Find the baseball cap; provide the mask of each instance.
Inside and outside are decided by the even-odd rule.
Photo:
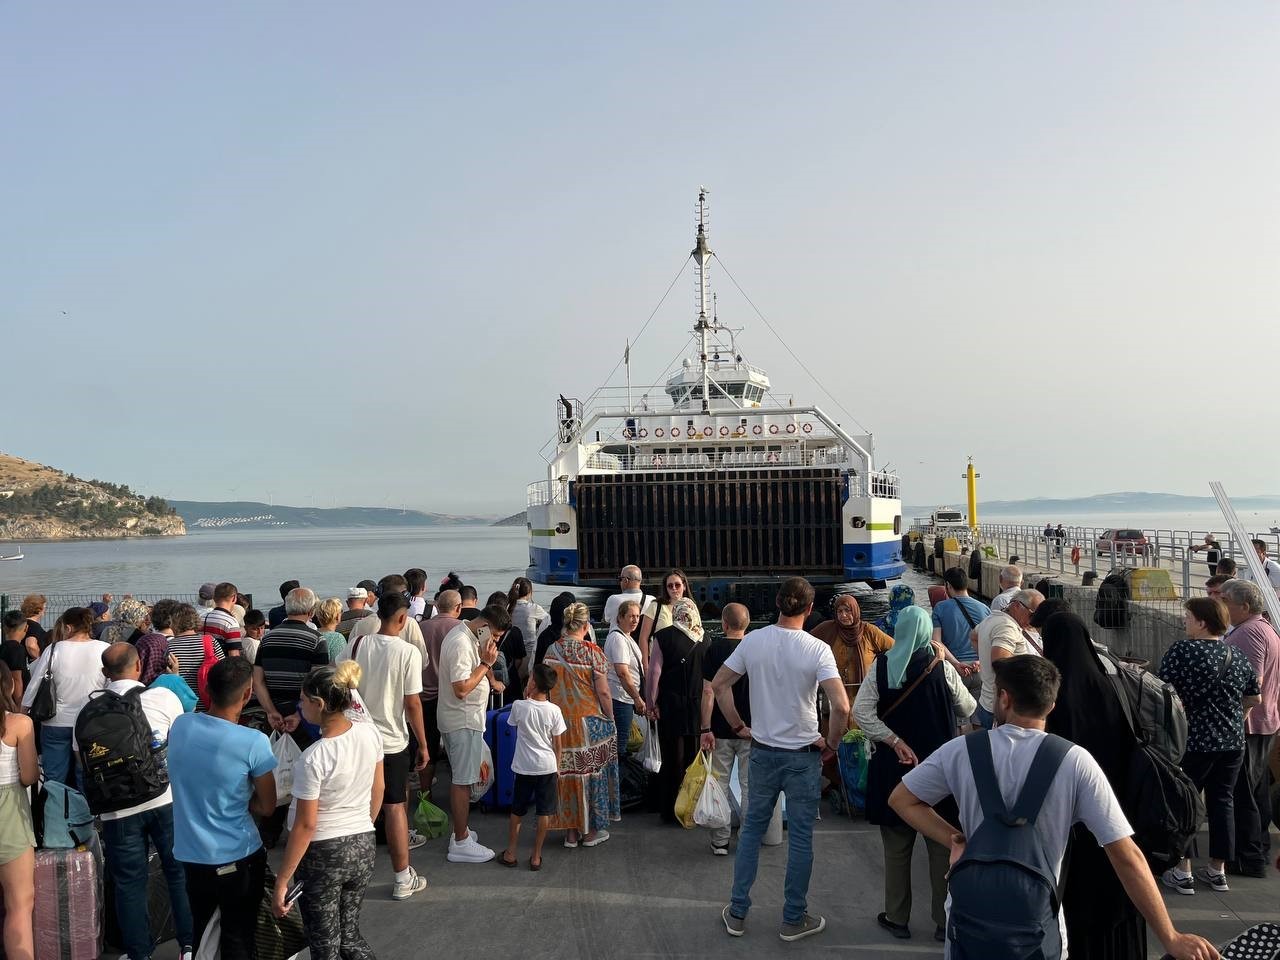
[[[363,587],[357,586],[348,589],[347,594],[347,599],[366,599],[368,595],[367,589]]]
[[[88,604],[94,618],[99,618],[109,610],[108,605],[99,601]]]
[[[376,582],[368,579],[360,581],[357,585],[357,587],[365,589],[368,596],[376,596],[378,592],[378,586]]]
[[[212,582],[205,582],[198,588],[199,599],[204,600],[213,600],[215,589],[217,585]]]

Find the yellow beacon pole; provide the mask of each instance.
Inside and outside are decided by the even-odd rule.
[[[978,517],[976,493],[976,479],[981,476],[975,470],[972,458],[969,458],[969,462],[965,477],[967,484],[968,525],[975,534],[978,527]]]

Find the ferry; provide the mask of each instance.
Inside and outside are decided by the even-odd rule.
[[[653,580],[676,567],[686,572],[697,600],[722,602],[752,594],[763,598],[783,578],[802,574],[817,586],[862,582],[879,589],[906,570],[900,548],[904,530],[898,476],[875,467],[873,437],[851,433],[821,408],[775,392],[765,370],[746,361],[737,341],[741,330],[722,325],[711,294],[709,268],[714,255],[707,240],[707,190],[699,191],[693,259],[698,313],[693,329],[695,351],[666,382],[649,386],[602,387],[585,401],[559,397],[556,435],[549,445],[547,477],[528,485],[529,579],[546,585],[616,587],[619,569],[635,563]]]

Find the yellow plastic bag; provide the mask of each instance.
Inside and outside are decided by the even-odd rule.
[[[644,719],[636,716],[633,720],[626,745],[627,754],[638,754],[643,748],[646,736],[647,723],[644,727],[640,726]]]
[[[700,751],[687,769],[681,785],[675,806],[675,817],[687,830],[695,827],[694,813],[709,774],[709,754]]]

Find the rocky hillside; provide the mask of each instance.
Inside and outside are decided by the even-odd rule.
[[[125,486],[97,480],[85,480],[40,464],[0,453],[0,541],[16,541],[182,535],[186,533],[185,523],[165,500],[157,497],[143,498]]]

